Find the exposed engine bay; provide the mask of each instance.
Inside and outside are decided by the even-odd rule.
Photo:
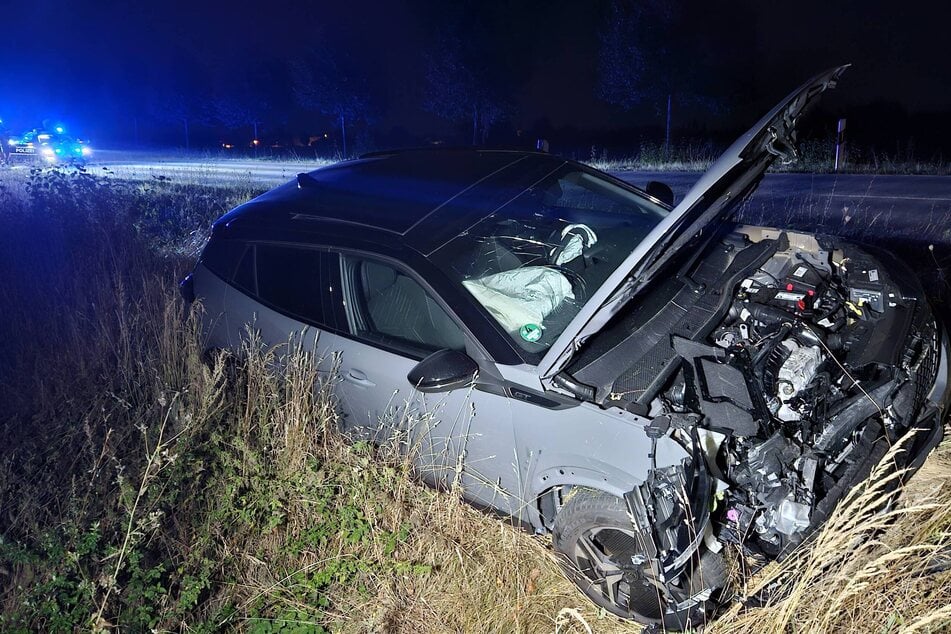
[[[651,420],[647,431],[655,436],[669,434],[700,450],[717,485],[712,516],[715,538],[773,558],[797,544],[824,521],[842,495],[864,477],[886,449],[915,423],[934,378],[938,359],[937,327],[915,279],[892,257],[829,238],[753,227],[740,227],[682,262],[678,273],[656,284],[640,303],[586,346],[554,383],[607,407],[618,406]],[[657,497],[648,488],[642,494]]]

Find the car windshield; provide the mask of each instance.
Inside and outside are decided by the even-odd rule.
[[[564,330],[586,301],[630,253],[670,211],[645,196],[595,174],[566,164],[532,185],[437,249],[431,256],[434,262],[469,292],[523,350],[536,357],[544,353]]]

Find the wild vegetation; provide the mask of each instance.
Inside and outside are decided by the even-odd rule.
[[[620,155],[610,152],[604,147],[592,146],[590,156],[578,158],[600,170],[613,171],[629,170],[673,172],[701,172],[707,169],[726,148],[707,139],[681,139],[666,146],[662,143],[643,142],[636,151]],[[907,146],[892,152],[884,152],[869,146],[850,144],[839,168],[838,173],[945,175],[951,174],[951,161],[942,155],[922,156],[914,150],[913,144],[909,142]],[[774,164],[771,172],[834,173],[835,140],[831,138],[814,138],[806,140],[800,144],[801,159],[789,166]]]
[[[212,218],[254,193],[155,181],[139,183],[97,179],[80,171],[51,171],[17,180],[0,171],[0,404],[0,631],[46,631],[451,632],[636,632],[639,628],[598,612],[561,574],[546,541],[467,507],[455,491],[434,491],[415,483],[407,460],[390,448],[348,443],[335,431],[332,383],[318,377],[305,352],[262,349],[251,342],[244,356],[204,355],[196,318],[201,307],[186,308],[174,284],[190,265]],[[951,447],[944,443],[885,513],[880,511],[888,486],[880,477],[852,493],[811,546],[761,570],[734,553],[735,598],[726,598],[723,616],[703,631],[877,632],[938,631],[951,627]]]

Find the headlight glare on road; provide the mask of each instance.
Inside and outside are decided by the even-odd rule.
[[[90,156],[92,153],[92,148],[87,146],[83,146],[81,149],[81,152],[83,156]]]

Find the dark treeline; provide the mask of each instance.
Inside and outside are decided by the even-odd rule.
[[[300,152],[325,156],[353,155],[372,148],[439,143],[531,147],[539,137],[550,140],[553,149],[576,155],[634,152],[643,144],[704,143],[721,147],[790,89],[820,69],[844,62],[857,62],[843,88],[853,98],[829,106],[811,134],[829,138],[838,116],[850,116],[850,138],[877,151],[935,157],[951,141],[945,80],[937,82],[938,96],[905,106],[917,86],[889,85],[884,74],[888,69],[863,52],[868,44],[883,60],[915,55],[899,30],[886,40],[858,28],[888,8],[873,3],[854,16],[848,8],[811,14],[805,5],[788,16],[751,0],[741,0],[727,9],[680,0],[510,0],[499,2],[416,0],[334,3],[274,0],[267,5],[170,0],[149,4],[104,2],[78,10],[66,10],[49,0],[18,7],[20,21],[60,35],[52,40],[35,37],[35,28],[14,30],[0,56],[0,115],[15,132],[47,120],[67,121],[102,147],[177,147],[195,150],[228,146],[236,152]]]

